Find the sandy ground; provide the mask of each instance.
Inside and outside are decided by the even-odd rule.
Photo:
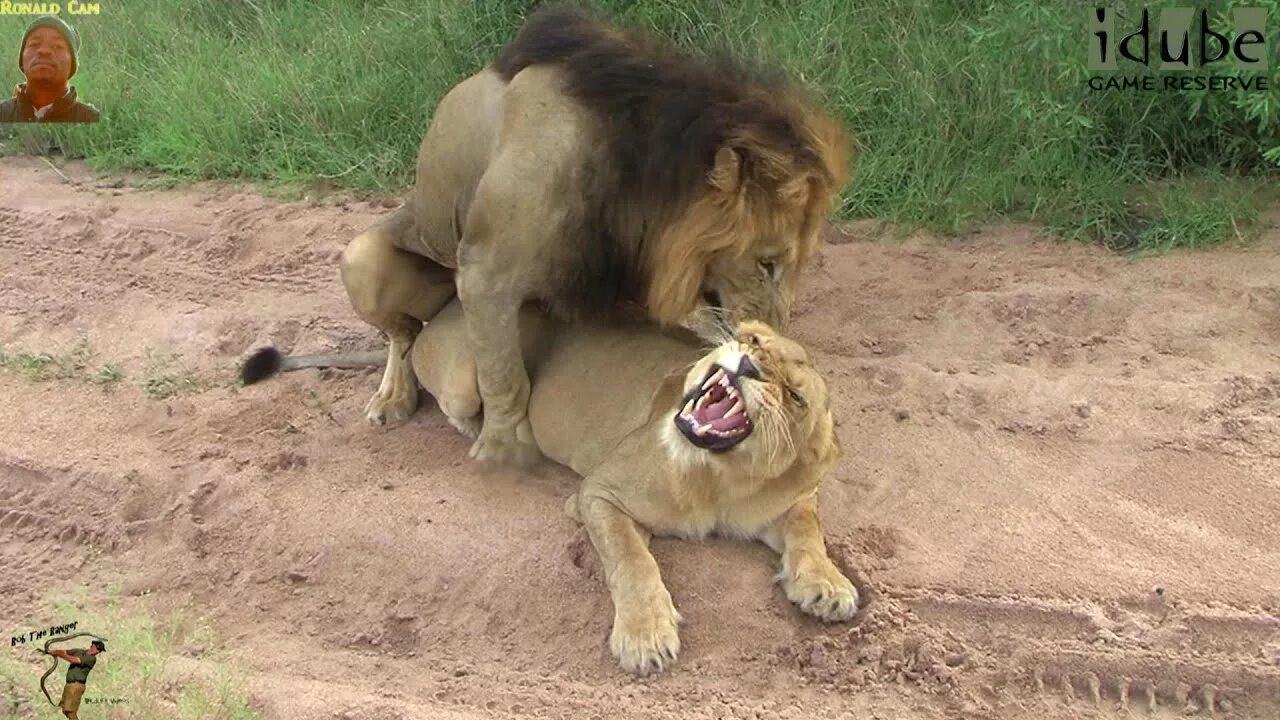
[[[617,669],[605,646],[612,609],[590,544],[560,508],[576,481],[566,470],[483,471],[465,460],[467,444],[428,402],[407,425],[385,430],[364,425],[361,408],[378,383],[377,371],[305,371],[248,388],[232,387],[235,365],[249,349],[270,342],[295,352],[381,347],[379,336],[349,311],[335,260],[349,237],[389,211],[386,203],[278,203],[226,185],[146,192],[67,167],[70,183],[37,159],[0,162],[0,345],[57,354],[83,346],[124,372],[118,383],[32,379],[0,371],[0,615],[6,627],[40,624],[25,611],[52,586],[100,592],[105,578],[121,578],[127,601],[142,609],[193,599],[211,612],[234,654],[253,669],[250,697],[268,718],[1011,718],[1143,716],[1277,717],[1280,704],[1280,231],[1272,227],[1255,249],[1184,253],[1132,262],[1098,249],[1046,241],[1024,226],[996,228],[959,241],[870,242],[862,232],[831,233],[805,284],[793,333],[813,349],[829,379],[847,456],[821,490],[831,554],[860,584],[870,603],[852,624],[826,627],[794,610],[771,580],[773,557],[763,546],[657,540],[654,550],[685,622],[679,663],[658,679],[634,680]],[[166,381],[194,379],[196,392],[155,398]]]

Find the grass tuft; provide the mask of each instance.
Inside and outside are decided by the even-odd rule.
[[[109,364],[92,369],[91,360],[95,354],[83,338],[66,352],[57,354],[14,349],[0,346],[0,371],[12,372],[36,382],[54,380],[81,379],[104,385],[118,381],[122,376],[118,368]]]
[[[149,351],[148,368],[142,386],[145,393],[154,399],[165,399],[176,396],[194,394],[207,389],[206,384],[184,365],[178,355],[161,356]]]

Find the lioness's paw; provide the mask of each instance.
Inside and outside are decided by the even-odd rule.
[[[385,393],[381,390],[374,394],[366,406],[366,417],[369,423],[376,425],[391,425],[403,422],[409,419],[417,407],[417,396],[416,388],[411,391],[398,391],[393,390]]]
[[[468,418],[461,418],[447,417],[449,423],[463,435],[473,440],[478,439],[481,428],[481,419],[477,416]]]
[[[855,587],[829,559],[824,558],[821,562],[811,564],[782,579],[782,584],[788,599],[795,603],[805,612],[828,622],[846,621],[854,616],[858,608],[859,595]]]
[[[533,440],[531,427],[526,417],[515,427],[496,430],[488,423],[484,425],[478,438],[469,450],[469,456],[473,459],[493,462],[523,468],[527,468],[536,464],[542,457],[540,450]]]
[[[610,649],[624,670],[642,676],[661,671],[674,662],[680,649],[678,630],[679,616],[666,589],[662,588],[660,593],[656,593],[650,601],[632,601],[617,610],[610,638]]]

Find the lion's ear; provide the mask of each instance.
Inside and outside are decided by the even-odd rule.
[[[716,153],[713,167],[708,176],[710,184],[726,194],[731,194],[737,191],[741,184],[741,177],[742,163],[738,152],[726,145],[719,148]]]
[[[795,177],[782,184],[778,190],[779,199],[784,203],[793,207],[801,207],[807,205],[816,185],[816,179],[811,175],[806,173]]]

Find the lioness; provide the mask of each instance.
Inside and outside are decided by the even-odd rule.
[[[532,378],[529,413],[533,438],[547,456],[583,476],[583,483],[566,507],[585,526],[601,560],[616,612],[609,646],[625,670],[643,674],[663,669],[679,652],[678,615],[647,545],[650,535],[701,538],[716,533],[761,540],[782,555],[779,578],[788,598],[807,612],[829,622],[852,618],[859,598],[854,586],[827,557],[817,512],[817,486],[841,455],[825,383],[801,346],[759,322],[748,321],[708,353],[699,338],[677,331],[663,332],[646,324],[624,325],[562,324],[526,307],[520,316],[524,359]],[[413,370],[455,426],[470,434],[476,433],[483,403],[476,382],[476,365],[465,336],[462,308],[454,301],[425,326],[411,349]],[[586,385],[598,387],[584,398]]]
[[[528,300],[542,300],[562,319],[611,308],[620,302],[638,303],[651,321],[671,325],[683,322],[696,307],[711,306],[725,328],[751,317],[785,328],[800,269],[814,248],[821,221],[846,178],[849,152],[842,128],[799,89],[764,71],[728,61],[707,61],[610,26],[581,8],[546,6],[532,14],[494,62],[450,90],[440,102],[419,148],[414,188],[401,209],[352,240],[341,257],[341,276],[357,315],[388,335],[386,372],[365,413],[375,425],[403,420],[417,408],[417,387],[406,357],[418,329],[457,294],[461,301],[486,413],[470,456],[527,465],[539,455],[527,416],[530,389],[517,338],[518,308]]]
[[[826,385],[801,346],[756,321],[746,321],[711,350],[692,332],[660,329],[646,322],[563,323],[528,305],[519,314],[523,360],[532,377],[529,411],[532,435],[548,457],[580,473],[584,481],[565,508],[585,526],[602,563],[615,608],[610,647],[624,669],[641,675],[664,669],[678,655],[678,615],[647,545],[650,535],[702,538],[714,533],[761,540],[782,555],[778,578],[788,598],[808,613],[827,621],[848,620],[857,610],[858,592],[827,556],[817,513],[817,486],[843,453],[834,428]],[[483,407],[462,309],[455,299],[425,326],[410,349],[412,370],[454,426],[473,438],[479,431]],[[245,361],[241,376],[248,385],[280,372],[312,367],[348,367],[381,363],[367,354],[283,356],[273,348],[262,348]]]

